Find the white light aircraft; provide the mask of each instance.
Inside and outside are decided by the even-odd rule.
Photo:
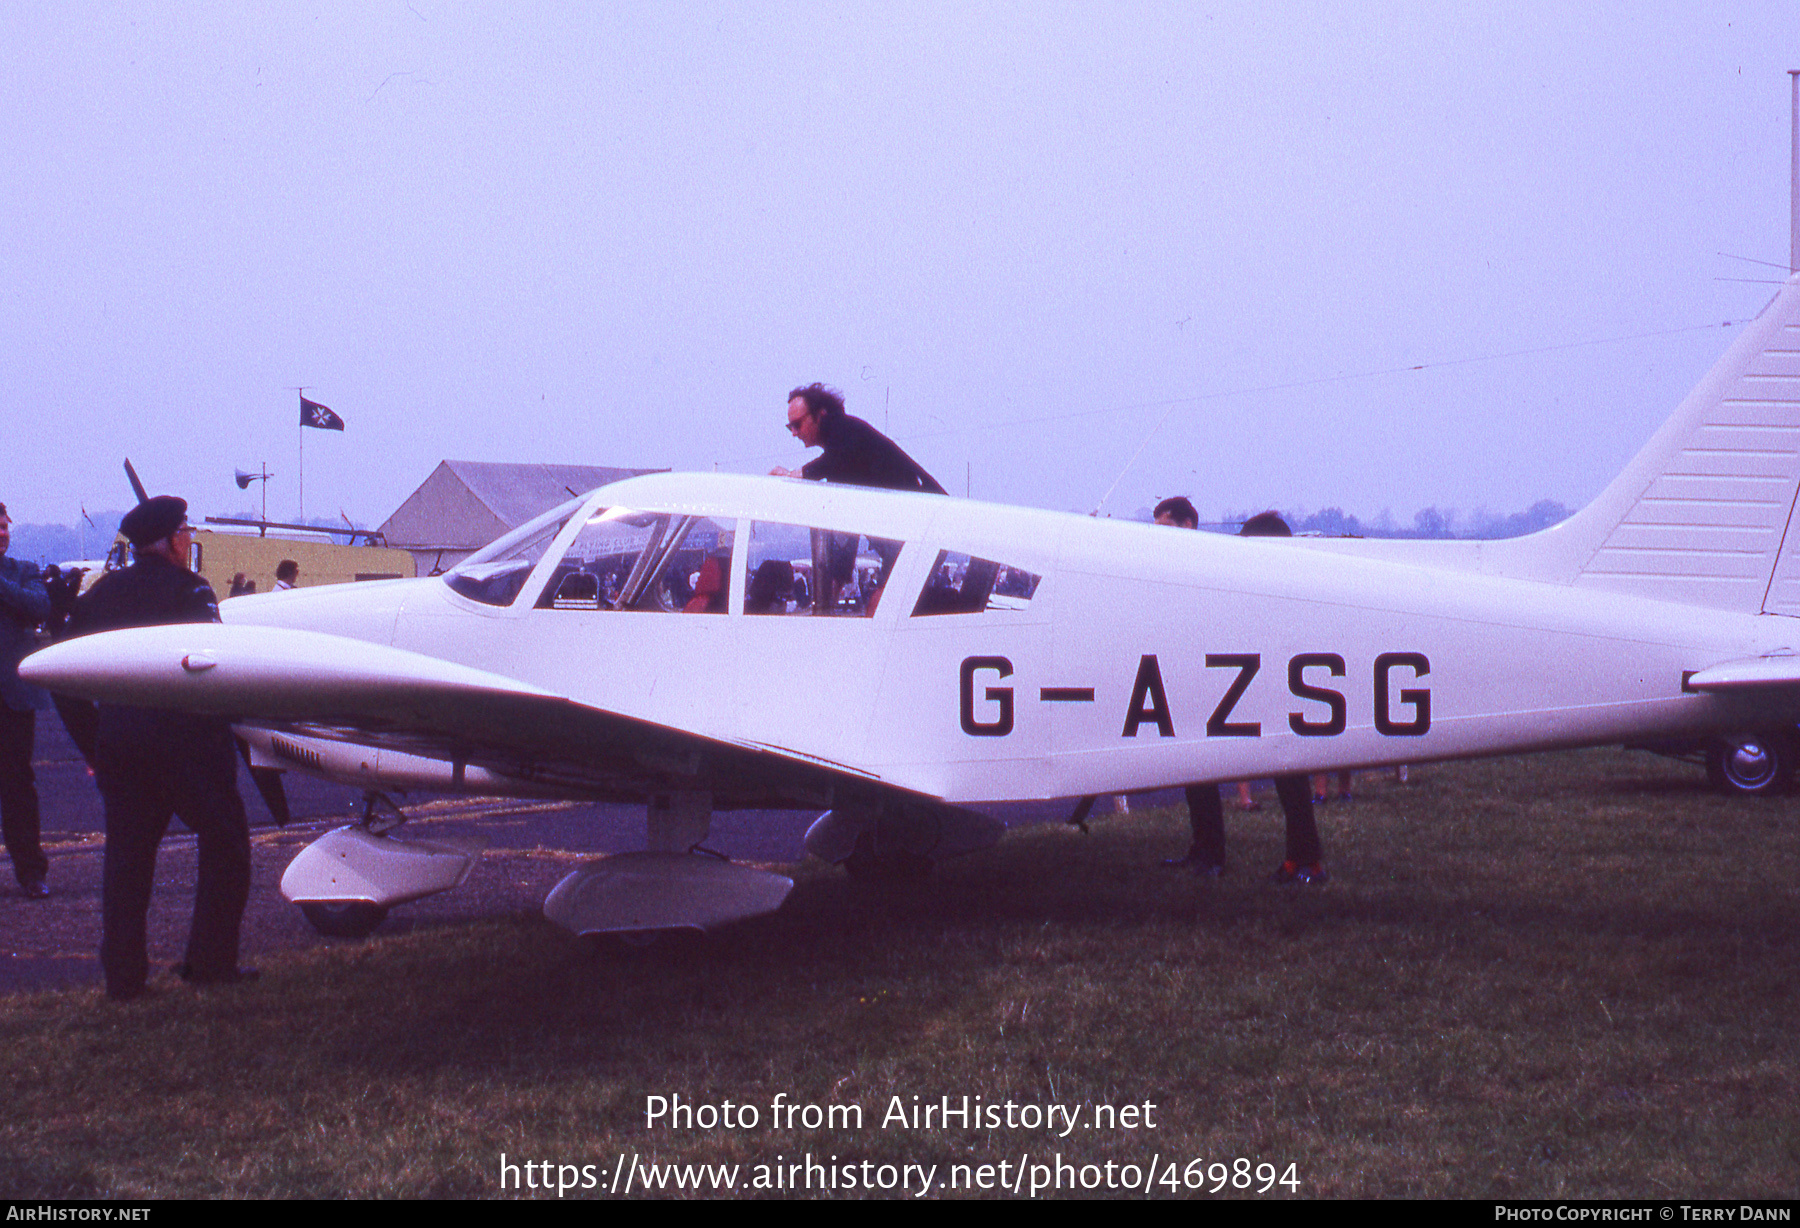
[[[705,928],[779,907],[790,880],[694,852],[714,808],[821,808],[806,847],[854,869],[895,870],[991,843],[999,827],[968,804],[1127,792],[1195,783],[1742,730],[1783,745],[1800,712],[1800,278],[1790,280],[1623,473],[1584,511],[1537,535],[1505,541],[1244,539],[944,498],[768,478],[670,473],[632,478],[571,501],[492,544],[444,577],[301,590],[225,602],[226,623],[124,630],[62,643],[29,658],[20,672],[41,686],[94,699],[230,716],[266,765],[312,769],[361,784],[645,802],[649,850],[585,865],[551,892],[546,913],[579,933]],[[393,905],[461,882],[472,854],[440,842],[404,840],[368,822],[327,834],[295,858],[282,887],[322,928],[366,932]]]

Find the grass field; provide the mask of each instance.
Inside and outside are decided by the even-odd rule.
[[[633,958],[603,958],[535,916],[504,917],[267,959],[261,984],[202,996],[176,987],[145,1003],[109,1004],[94,990],[0,999],[0,1190],[13,1197],[327,1196],[508,1196],[500,1161],[586,1166],[603,1189],[624,1162],[737,1164],[740,1195],[766,1164],[937,1164],[935,1194],[950,1196],[951,1165],[1105,1166],[1121,1178],[1175,1161],[1180,1174],[1289,1174],[1268,1196],[1793,1197],[1800,1180],[1799,825],[1795,798],[1731,799],[1704,792],[1698,771],[1634,753],[1593,751],[1417,769],[1407,788],[1370,776],[1355,805],[1321,811],[1332,883],[1322,889],[1276,888],[1261,881],[1281,856],[1278,810],[1228,818],[1235,873],[1211,883],[1154,864],[1185,846],[1185,816],[1163,811],[1018,834],[909,888],[874,889],[810,867],[779,915]],[[969,1096],[995,1106],[1083,1105],[1077,1129],[882,1125],[893,1097],[907,1107]],[[678,1096],[687,1104],[755,1106],[755,1126],[646,1126],[646,1098]],[[773,1126],[770,1103],[862,1108],[862,1126]],[[1093,1106],[1148,1105],[1149,1122],[1093,1128]],[[557,1179],[556,1170],[521,1169],[507,1181]]]

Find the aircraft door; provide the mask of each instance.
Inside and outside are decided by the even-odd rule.
[[[749,526],[742,576],[744,616],[738,622],[738,725],[741,735],[763,743],[857,767],[865,766],[870,753],[863,741],[888,662],[892,614],[883,604],[905,544],[844,529],[757,521]]]
[[[522,634],[532,642],[531,658],[544,663],[538,683],[585,703],[673,727],[714,736],[728,732],[735,694],[734,625],[728,614],[736,520],[615,508],[596,512],[573,539],[535,599]]]

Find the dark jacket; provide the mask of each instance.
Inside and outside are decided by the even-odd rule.
[[[77,602],[69,627],[71,637],[125,628],[187,623],[219,623],[217,600],[209,585],[194,573],[159,556],[144,553],[132,566],[103,576]],[[229,722],[221,719],[102,703],[99,712],[99,742],[101,747],[131,745],[141,752],[156,748],[175,754],[191,753],[216,758],[222,751],[226,767],[231,767],[232,746]]]
[[[50,617],[51,609],[47,591],[36,566],[0,554],[0,704],[15,711],[33,710],[47,706],[47,695],[19,678],[16,670],[19,662],[36,649],[35,627]]]
[[[847,415],[839,415],[823,419],[820,429],[821,455],[803,466],[800,472],[809,479],[887,489],[945,494],[944,489],[899,447],[864,421]]]

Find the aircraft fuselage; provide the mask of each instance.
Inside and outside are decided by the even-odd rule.
[[[603,488],[572,514],[506,605],[468,598],[441,578],[228,601],[227,622],[328,630],[502,675],[610,713],[809,761],[952,802],[1022,800],[1599,743],[1795,720],[1793,700],[1685,692],[1687,673],[1792,647],[1794,623],[1786,617],[1729,613],[1562,585],[1472,573],[1434,543],[1381,543],[1385,558],[1367,558],[1309,539],[1247,539],[924,496],[719,475],[651,475]],[[575,569],[564,560],[580,526],[622,508],[719,525],[725,596],[717,613],[548,602],[546,588]],[[900,545],[875,599],[846,614],[750,613],[754,544],[764,523]],[[961,559],[1036,580],[1031,594],[965,610],[929,610],[928,583],[954,570]],[[865,553],[864,584],[880,562]]]

